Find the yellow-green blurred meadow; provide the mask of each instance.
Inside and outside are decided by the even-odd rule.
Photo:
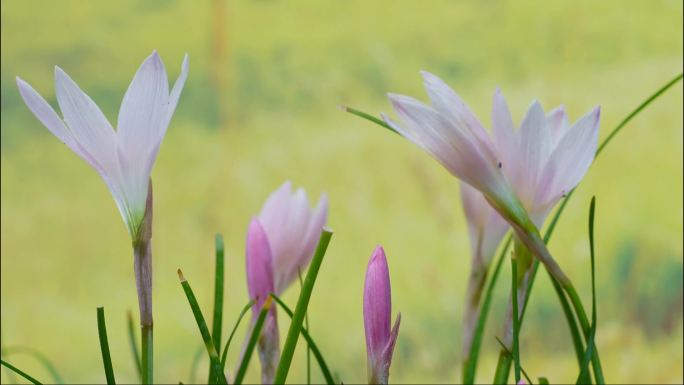
[[[122,96],[141,61],[157,48],[174,80],[185,52],[190,54],[190,75],[153,172],[155,191],[154,255],[155,379],[160,382],[189,382],[191,362],[202,341],[175,272],[181,266],[207,315],[213,300],[213,237],[218,231],[226,237],[227,256],[224,338],[247,299],[244,275],[244,243],[247,226],[270,192],[288,179],[305,188],[313,200],[326,191],[330,199],[329,225],[336,231],[319,275],[310,308],[311,331],[331,367],[346,384],[366,381],[362,307],[363,276],[373,246],[384,244],[390,265],[394,311],[401,311],[403,320],[390,378],[391,382],[460,382],[460,322],[469,264],[469,246],[456,180],[431,158],[405,140],[335,108],[343,103],[374,113],[391,110],[384,93],[390,91],[423,96],[419,69],[432,70],[454,87],[488,126],[492,92],[499,85],[508,98],[516,122],[535,97],[547,108],[565,104],[573,121],[599,103],[602,107],[601,139],[647,96],[682,71],[682,1],[675,1],[361,1],[37,1],[1,0],[1,146],[1,277],[2,345],[35,347],[53,361],[67,382],[104,382],[94,308],[104,306],[117,381],[137,382],[126,334],[126,311],[137,311],[129,237],[105,184],[90,167],[54,138],[23,105],[13,79],[21,75],[54,105],[53,66],[60,65],[99,105],[114,123]],[[570,203],[549,246],[590,305],[587,217],[591,195],[597,195],[597,235],[598,344],[608,382],[684,382],[682,363],[682,130],[682,86],[680,82],[631,122],[595,162]],[[521,336],[522,365],[534,376],[546,376],[553,382],[575,382],[576,363],[565,321],[547,276],[539,274]],[[492,380],[509,281],[505,268],[488,325],[477,379],[484,382]],[[30,356],[17,354],[6,358],[45,382],[51,378]],[[305,381],[305,351],[299,348],[289,380]],[[258,360],[253,360],[247,380],[258,380]],[[295,284],[284,297],[293,306],[298,292]],[[208,367],[202,363],[196,381],[205,381]],[[240,344],[229,355],[233,372]],[[281,333],[284,337],[289,323],[281,316]]]

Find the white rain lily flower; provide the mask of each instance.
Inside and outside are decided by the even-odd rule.
[[[151,171],[156,159],[159,148],[177,104],[188,73],[188,55],[184,58],[180,75],[170,93],[165,66],[155,50],[140,66],[123,98],[118,117],[117,129],[115,130],[98,107],[61,68],[55,66],[55,85],[57,99],[63,118],[25,81],[17,77],[17,85],[25,103],[38,119],[59,139],[94,168],[105,181],[134,240],[139,236],[145,210]]]
[[[513,228],[526,247],[541,259],[561,282],[568,282],[541,240],[538,229],[548,212],[563,195],[576,186],[592,163],[597,146],[600,110],[596,108],[569,127],[563,108],[555,109],[547,118],[538,102],[534,101],[522,122],[520,130],[516,131],[504,99],[498,90],[495,94],[492,116],[493,133],[491,137],[479,121],[458,95],[437,76],[422,71],[425,88],[433,105],[429,106],[407,96],[389,94],[389,99],[403,124],[398,124],[383,114],[384,120],[396,131],[428,152],[455,176],[482,193],[485,198]]]

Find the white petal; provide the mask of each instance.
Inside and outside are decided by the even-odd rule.
[[[316,207],[310,218],[306,232],[306,235],[304,239],[303,256],[304,256],[300,262],[302,268],[308,265],[314,252],[320,238],[321,232],[327,221],[328,209],[328,199],[326,194],[322,194]]]
[[[490,173],[495,161],[491,159],[486,159],[473,137],[464,127],[455,125],[448,121],[439,113],[430,107],[426,106],[412,98],[400,95],[388,94],[389,98],[397,114],[405,124],[401,126],[386,118],[384,119],[404,136],[424,149],[448,169],[454,175],[479,189],[489,184]]]
[[[540,104],[535,100],[528,110],[521,125],[519,149],[520,173],[513,181],[514,187],[520,198],[529,210],[534,201],[538,184],[542,173],[552,149],[551,134],[547,127],[545,114]]]
[[[27,83],[18,77],[16,79],[18,88],[21,96],[28,107],[44,126],[48,128],[57,138],[94,167],[97,165],[89,155],[83,152],[79,144],[74,139],[71,133],[66,127],[61,119],[50,105]]]
[[[503,172],[511,183],[518,171],[519,167],[518,155],[519,139],[514,126],[508,106],[504,97],[498,88],[493,96],[492,117],[492,130],[494,143],[501,158],[502,168]]]
[[[181,68],[181,71],[172,89],[169,97],[167,117],[167,122],[164,128],[164,133],[171,118],[175,111],[181,92],[183,88],[188,75],[189,67],[189,58],[187,54],[184,57]]]
[[[600,118],[600,108],[598,107],[581,118],[567,130],[566,134],[561,138],[555,150],[551,155],[543,176],[542,183],[539,190],[538,201],[548,204],[553,203],[576,186],[583,177],[593,161],[597,149]]]
[[[566,111],[563,105],[557,107],[551,111],[547,115],[547,124],[552,134],[553,142],[552,146],[554,149],[558,142],[566,133],[569,126]]]
[[[481,124],[474,114],[456,92],[438,77],[426,71],[421,71],[424,81],[424,85],[434,107],[438,111],[444,116],[452,120],[454,124],[464,128],[478,141],[482,143],[482,149],[488,149],[492,147],[491,141]]]
[[[79,144],[89,158],[85,159],[96,163],[92,165],[102,174],[107,174],[113,177],[118,177],[118,161],[116,151],[117,142],[115,133],[112,127],[96,104],[86,95],[64,71],[57,67],[55,69],[56,91],[57,99],[64,117],[65,121],[69,128],[75,141]]]

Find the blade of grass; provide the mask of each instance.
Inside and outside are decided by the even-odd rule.
[[[2,331],[3,330],[0,323],[0,358],[2,358],[6,353],[6,351],[4,341],[4,335]],[[8,380],[7,383],[12,384],[14,384],[16,381],[15,373],[11,371],[6,371]]]
[[[99,339],[103,362],[106,378],[107,384],[111,385],[115,384],[115,380],[108,342],[107,334],[104,311],[104,307],[97,307],[97,320]]]
[[[549,381],[548,378],[544,377],[539,377],[538,380],[539,385],[549,385]]]
[[[188,282],[183,275],[181,270],[179,268],[177,272],[183,289],[186,295],[200,332],[210,359],[215,374],[219,384],[226,384],[226,379],[220,366],[220,362],[208,328],[196,298]]]
[[[235,333],[244,316],[250,309],[254,305],[254,300],[250,300],[245,306],[240,313],[238,318],[230,334],[222,353],[221,362],[221,367],[224,371],[227,359],[227,355],[228,349],[231,343]]]
[[[385,122],[381,119],[369,114],[354,108],[342,105],[338,107],[343,111],[347,112],[362,118],[368,120],[385,128],[396,134],[401,135]]]
[[[513,356],[515,372],[515,379],[516,385],[520,380],[520,374],[519,341],[519,326],[517,293],[517,284],[518,280],[517,269],[517,262],[515,258],[515,252],[513,258],[511,258],[512,274],[512,289],[511,293],[513,320]]]
[[[32,383],[38,385],[42,385],[42,383],[26,373],[12,365],[1,359],[0,358],[0,363],[9,369],[13,372],[19,375],[27,380]]]
[[[303,321],[318,273],[324,256],[332,235],[332,231],[324,227],[321,233],[317,247],[311,262],[301,291],[298,299],[282,352],[281,358],[275,376],[274,383],[280,384],[284,384],[287,377],[302,325]]]
[[[307,344],[306,365],[307,381],[307,385],[311,385],[310,357],[311,351],[309,346]],[[303,280],[301,272],[301,268],[298,271],[298,276],[300,284],[300,290],[302,289],[303,285]],[[310,330],[309,326],[308,311],[305,315],[305,320],[304,322],[306,330]]]
[[[339,383],[339,381],[335,381],[320,351],[310,335],[308,329],[301,328],[301,333],[307,342],[309,348],[318,362],[319,366],[327,384],[331,385],[332,384]],[[278,297],[275,294],[271,293],[271,295],[276,302],[291,319],[293,317],[293,313],[291,309]]]
[[[138,374],[138,378],[142,381],[142,369],[139,351],[138,349],[137,340],[135,333],[134,322],[132,313],[129,309],[127,312],[127,326],[128,330],[129,342],[136,370]]]
[[[483,338],[487,317],[493,297],[493,289],[497,279],[506,254],[513,238],[509,236],[501,250],[495,266],[494,271],[489,281],[481,306],[481,312],[479,316],[469,354],[469,359],[465,364],[463,370],[463,384],[473,384],[475,380],[475,376],[481,343]]]
[[[212,323],[212,337],[214,346],[220,350],[221,342],[223,307],[224,287],[224,243],[221,234],[216,234],[215,239],[215,266],[214,307]],[[212,374],[213,371],[210,364],[208,375],[208,384],[215,384],[217,380]]]
[[[497,337],[495,337],[495,338],[502,348],[502,352],[512,359],[513,355],[511,351],[507,349],[503,342]],[[521,365],[520,368],[522,374],[525,378],[528,381],[529,385],[533,385],[533,383],[531,379],[525,370]],[[515,383],[519,383],[519,381]]]
[[[261,309],[251,334],[235,378],[234,385],[240,385],[242,382],[246,373],[253,351],[261,335],[261,332],[267,315],[270,310],[272,303],[272,298],[270,295],[265,301]]]
[[[597,311],[596,300],[595,277],[595,253],[594,230],[595,206],[596,200],[594,195],[591,200],[589,216],[589,236],[590,246],[591,268],[592,294],[592,321],[590,335],[587,344],[587,349],[580,368],[580,372],[576,383],[580,384],[584,373],[588,371],[588,365],[593,355],[594,345],[594,341],[597,325]],[[597,383],[601,383],[597,378]]]
[[[59,372],[49,359],[44,355],[38,351],[34,349],[28,347],[18,346],[12,346],[4,349],[3,355],[8,355],[25,354],[32,357],[38,361],[50,374],[53,379],[54,383],[60,384],[65,383]],[[13,372],[8,372],[13,374]]]

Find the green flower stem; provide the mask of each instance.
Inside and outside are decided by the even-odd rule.
[[[144,325],[141,327],[142,351],[142,384],[153,384],[153,325]]]
[[[297,342],[302,326],[316,279],[326,251],[332,235],[332,231],[325,228],[322,231],[319,242],[309,267],[303,286],[298,299],[282,352],[281,359],[279,363],[274,381],[277,384],[284,384],[288,374]]]
[[[227,353],[230,346],[233,338],[239,325],[244,317],[245,314],[250,310],[254,303],[254,300],[250,300],[243,308],[239,315],[237,320],[232,329],[222,353],[221,360],[221,368],[224,372],[227,359]]]

